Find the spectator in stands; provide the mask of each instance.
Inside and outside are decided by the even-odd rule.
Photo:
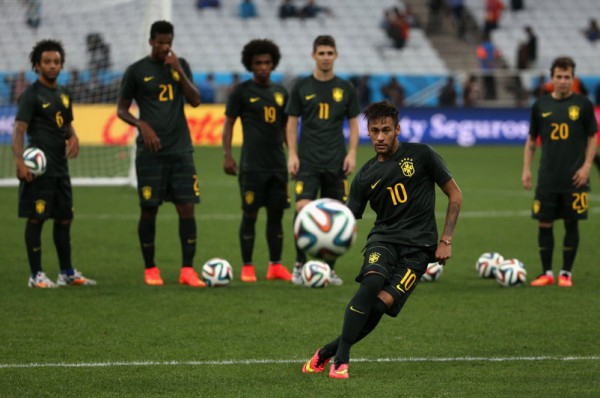
[[[88,92],[87,99],[83,102],[92,103],[108,103],[107,89],[102,81],[99,76],[97,72],[93,71],[90,75],[90,79],[88,85]]]
[[[87,50],[89,58],[88,61],[88,67],[91,74],[97,74],[108,71],[111,66],[110,46],[104,41],[100,33],[95,32],[87,35],[86,40]]]
[[[355,86],[359,103],[361,110],[365,109],[371,102],[371,89],[369,85],[370,76],[367,74],[360,76],[355,76],[350,79],[352,84]]]
[[[293,0],[283,0],[283,1],[279,8],[279,18],[281,19],[294,18],[300,16],[296,7],[293,3]]]
[[[472,74],[468,78],[465,84],[463,91],[463,105],[466,107],[474,107],[478,106],[481,99],[481,88],[476,76]]]
[[[404,87],[400,84],[395,76],[392,76],[389,83],[385,85],[381,88],[382,95],[391,103],[399,107],[404,105],[405,91]]]
[[[307,0],[306,4],[302,8],[300,14],[301,18],[314,18],[318,16],[322,13],[329,15],[331,15],[330,9],[316,4],[315,0]]]
[[[485,99],[492,100],[496,99],[496,84],[494,74],[494,69],[496,69],[500,57],[500,53],[496,46],[492,42],[489,35],[484,33],[481,42],[477,48],[477,56],[479,60],[480,68],[483,75],[484,89],[484,95]]]
[[[388,37],[392,40],[394,48],[401,49],[405,46],[409,36],[409,24],[405,18],[405,14],[397,7],[385,11],[385,17],[381,26],[385,30]]]
[[[25,0],[25,4],[27,8],[26,11],[26,22],[28,26],[34,29],[38,28],[41,22],[41,0]]]
[[[13,76],[7,75],[5,78],[5,83],[9,86],[10,92],[10,102],[14,104],[18,103],[18,101],[21,95],[27,88],[31,83],[27,80],[26,76],[25,71],[21,71],[15,76],[14,74]]]
[[[87,83],[81,80],[79,71],[78,69],[74,69],[70,71],[68,84],[67,82],[66,87],[70,93],[72,102],[75,103],[84,103],[88,101],[90,95]]]
[[[511,10],[514,11],[519,11],[523,10],[525,6],[524,1],[525,0],[511,0]]]
[[[198,89],[200,94],[200,96],[202,103],[209,104],[215,103],[216,89],[214,80],[214,76],[212,73],[208,73],[205,80],[201,81],[198,85]]]
[[[466,17],[465,13],[464,0],[447,0],[448,5],[450,8],[456,29],[457,37],[461,39],[466,39]]]
[[[428,34],[438,34],[441,32],[443,19],[442,18],[442,13],[444,4],[444,0],[428,0],[428,15],[427,26],[426,30]]]
[[[540,74],[538,78],[537,83],[533,90],[532,91],[532,96],[536,99],[537,99],[547,94],[547,92],[545,88],[546,81],[546,77],[544,74]]]
[[[486,0],[485,13],[484,34],[488,34],[493,30],[498,28],[502,13],[505,8],[505,6],[502,0]]]
[[[450,76],[447,80],[446,84],[441,88],[438,98],[439,106],[444,107],[456,107],[457,95],[454,77]]]
[[[532,26],[526,26],[524,29],[527,36],[526,46],[527,52],[527,58],[530,67],[536,63],[537,57],[537,37],[534,32]]]
[[[201,10],[205,8],[220,8],[220,1],[218,0],[197,0],[196,5],[197,9]]]
[[[245,19],[254,18],[258,16],[258,15],[255,4],[254,4],[253,0],[242,0],[242,1],[239,6],[239,14],[240,18]]]
[[[595,105],[600,106],[600,85],[599,83],[596,87],[595,92]],[[599,168],[600,170],[600,165]]]
[[[600,39],[600,29],[598,25],[597,20],[593,18],[594,19],[590,19],[588,27],[583,31],[583,32],[585,36],[589,42],[593,43]]]

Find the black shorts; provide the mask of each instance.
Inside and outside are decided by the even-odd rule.
[[[387,314],[392,317],[396,317],[400,312],[405,303],[419,282],[429,263],[435,260],[435,247],[431,248],[427,248],[407,246],[386,242],[374,242],[366,246],[364,253],[364,258],[360,273],[356,278],[357,283],[361,281],[366,273],[373,271],[381,274],[385,277],[386,281],[383,289],[393,297],[394,301],[393,305],[388,309]]]
[[[54,177],[50,176],[42,175],[29,182],[20,181],[19,190],[19,202],[18,209],[19,217],[43,220],[50,218],[61,220],[66,220],[73,219],[73,199],[71,182],[69,176]]]
[[[238,179],[243,211],[253,212],[264,206],[275,209],[285,209],[290,207],[290,198],[288,186],[288,175],[286,170],[278,172],[240,172]]]
[[[312,200],[317,199],[320,190],[320,198],[329,198],[336,199],[345,203],[347,201],[349,188],[347,179],[344,174],[343,170],[334,171],[330,170],[319,170],[304,168],[301,166],[296,178],[294,186],[296,201],[305,199]]]
[[[541,221],[550,221],[558,219],[573,220],[582,220],[587,219],[588,213],[588,192],[583,191],[571,192],[573,193],[560,192],[558,193],[536,192],[532,208],[532,218]]]
[[[136,157],[136,168],[139,199],[141,207],[153,207],[161,205],[165,200],[176,204],[199,203],[200,199],[198,181],[192,153],[184,153],[173,155],[160,156],[146,151],[139,151]]]

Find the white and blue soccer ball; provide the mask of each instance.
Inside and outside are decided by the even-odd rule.
[[[322,261],[314,260],[308,260],[303,266],[301,270],[301,277],[303,286],[307,287],[316,288],[321,288],[325,287],[329,284],[331,276],[331,272],[330,268],[328,264]]]
[[[47,164],[47,160],[44,152],[40,149],[36,147],[28,147],[23,153],[23,159],[25,164],[31,173],[35,176],[40,176],[46,172]]]
[[[314,257],[324,260],[333,260],[346,252],[352,245],[356,238],[356,220],[349,208],[341,202],[333,199],[325,198],[309,202],[298,214],[294,224],[294,236],[299,249]]]
[[[441,276],[443,272],[444,268],[439,262],[428,263],[427,269],[421,278],[421,281],[429,282],[433,282],[438,280]]]
[[[231,264],[226,259],[215,257],[217,258],[212,258],[205,262],[202,267],[202,277],[203,279],[209,287],[218,287],[227,286],[233,279],[233,272]]]
[[[527,274],[524,264],[518,259],[512,258],[504,261],[500,264],[496,272],[496,280],[501,286],[506,287],[511,287],[524,284],[526,280]]]
[[[504,257],[500,254],[496,252],[486,252],[481,255],[476,262],[475,267],[478,273],[479,277],[492,279],[496,277],[496,272],[500,264],[504,261]]]

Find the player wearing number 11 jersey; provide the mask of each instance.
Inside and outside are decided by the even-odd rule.
[[[346,307],[341,334],[335,339],[318,350],[303,366],[303,373],[322,372],[329,360],[335,357],[328,374],[332,378],[348,378],[348,368],[351,346],[367,336],[377,325],[384,314],[395,318],[417,285],[429,262],[436,261],[443,263],[451,257],[451,242],[462,201],[461,191],[440,157],[431,147],[421,144],[401,144],[398,140],[400,129],[397,109],[386,101],[369,105],[364,113],[367,120],[368,132],[376,155],[361,168],[353,180],[347,204],[357,219],[361,218],[367,204],[376,212],[376,221],[368,236],[362,267],[356,280],[361,285]],[[440,187],[448,199],[445,223],[439,243],[435,217],[435,185]]]
[[[531,164],[536,148],[536,142],[540,138],[542,152],[534,201],[532,209],[532,217],[538,221],[538,241],[543,273],[535,280],[531,282],[532,286],[543,286],[555,284],[552,268],[552,260],[554,245],[553,222],[557,219],[564,219],[565,233],[563,244],[563,265],[558,280],[558,285],[564,287],[572,286],[571,272],[577,251],[579,240],[578,220],[586,219],[588,210],[589,175],[596,153],[596,138],[597,124],[592,103],[586,97],[572,92],[575,64],[571,58],[561,56],[552,63],[551,76],[554,89],[553,93],[537,100],[532,107],[529,135],[525,145],[522,181],[524,188],[528,190],[532,188]]]

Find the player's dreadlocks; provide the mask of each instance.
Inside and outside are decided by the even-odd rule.
[[[248,71],[252,71],[252,60],[254,56],[264,54],[270,54],[272,58],[273,64],[273,70],[275,70],[280,60],[281,56],[279,48],[275,43],[270,40],[266,39],[255,39],[246,44],[243,49],[242,54],[242,63]]]

